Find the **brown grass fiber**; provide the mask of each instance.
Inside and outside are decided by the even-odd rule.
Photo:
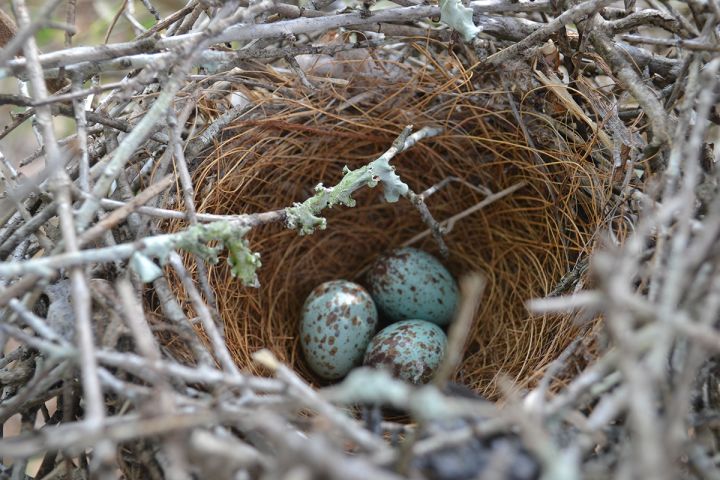
[[[523,303],[529,298],[548,295],[591,247],[593,236],[602,220],[602,199],[594,197],[605,188],[588,154],[590,145],[562,138],[551,125],[566,118],[550,119],[536,110],[551,94],[531,85],[526,95],[514,94],[529,131],[550,132],[547,139],[536,138],[536,151],[530,148],[507,103],[507,94],[489,78],[472,77],[452,56],[445,54],[441,62],[421,54],[411,66],[371,58],[338,60],[333,73],[349,81],[324,82],[311,95],[288,98],[254,86],[240,91],[261,105],[262,114],[231,125],[194,172],[197,211],[216,214],[256,213],[281,208],[310,197],[316,184],[332,185],[340,179],[344,165],[354,170],[376,158],[388,148],[405,125],[443,127],[443,134],[423,142],[392,160],[400,177],[418,193],[451,176],[496,192],[524,180],[526,187],[459,221],[445,238],[451,254],[445,264],[457,278],[471,271],[483,272],[489,280],[456,380],[484,396],[495,397],[499,375],[508,376],[522,386],[533,382],[579,332],[569,316],[530,316]],[[304,364],[296,332],[305,295],[323,281],[342,278],[363,282],[361,272],[380,255],[427,229],[414,208],[405,198],[394,204],[385,203],[378,188],[358,191],[356,208],[337,207],[326,212],[328,229],[303,237],[281,225],[261,226],[249,234],[252,249],[263,255],[259,289],[242,287],[224,262],[210,268],[210,282],[215,292],[229,348],[238,366],[255,372],[251,353],[266,347],[315,385],[320,385]],[[434,217],[441,221],[482,201],[485,195],[461,182],[451,182],[426,201]],[[437,255],[437,247],[428,236],[414,246]],[[277,93],[297,86],[278,73]]]

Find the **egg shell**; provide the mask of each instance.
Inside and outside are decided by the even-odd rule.
[[[393,376],[415,384],[427,383],[432,377],[439,366],[445,353],[447,341],[445,333],[436,324],[421,320],[412,320],[400,321],[390,325],[382,330],[370,341],[364,356],[363,365],[375,368],[387,368]]]
[[[302,316],[300,328],[300,342],[308,365],[317,375],[325,379],[338,379],[347,374],[352,368],[360,363],[367,346],[377,326],[378,316],[376,307],[370,295],[362,286],[346,280],[336,280],[323,283],[314,289],[307,298],[302,309]]]
[[[429,321],[442,326],[449,324],[454,315],[459,295],[457,283],[447,269],[433,256],[416,248],[405,247],[394,251],[376,261],[371,267],[367,275],[367,281],[370,292],[378,307],[391,321],[400,321],[406,319],[419,319]]]

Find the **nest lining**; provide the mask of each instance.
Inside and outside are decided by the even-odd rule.
[[[255,213],[282,208],[309,197],[317,183],[332,185],[341,178],[344,166],[354,169],[369,163],[386,150],[405,125],[443,127],[443,134],[426,140],[392,160],[401,178],[417,193],[448,179],[456,178],[426,200],[430,211],[439,222],[480,203],[485,197],[473,184],[496,192],[524,181],[525,187],[458,221],[446,238],[451,256],[443,262],[457,278],[470,271],[482,271],[489,280],[456,380],[480,394],[495,397],[499,375],[507,375],[522,386],[533,382],[578,333],[570,316],[531,316],[525,309],[525,300],[549,294],[590,248],[592,237],[601,221],[600,201],[588,192],[603,191],[597,180],[601,177],[588,158],[589,145],[574,143],[555,134],[554,147],[530,148],[506,101],[506,94],[493,86],[493,78],[469,81],[470,75],[449,56],[443,64],[428,61],[428,67],[404,70],[394,63],[367,58],[360,68],[355,60],[347,86],[326,88],[302,99],[279,99],[270,93],[242,92],[255,102],[273,108],[262,120],[240,120],[226,130],[221,140],[195,171],[197,211],[216,214]],[[225,329],[226,342],[238,365],[255,372],[252,353],[267,347],[314,384],[320,384],[303,362],[297,331],[301,307],[308,292],[324,281],[342,278],[363,282],[362,272],[380,255],[427,230],[415,208],[405,199],[393,204],[384,203],[378,190],[357,191],[355,208],[338,207],[326,212],[328,229],[303,237],[281,225],[266,225],[253,230],[248,237],[253,250],[261,253],[263,266],[259,270],[260,289],[242,287],[224,263],[210,268],[210,276]],[[529,131],[552,132],[552,120],[520,101],[519,106]],[[413,245],[438,256],[437,247],[429,235]],[[393,69],[394,75],[368,75],[368,71]],[[542,98],[539,88],[530,99]]]

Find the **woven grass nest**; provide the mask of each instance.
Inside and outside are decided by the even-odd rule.
[[[542,112],[555,97],[533,81],[531,70],[521,69],[510,84],[490,74],[481,75],[466,69],[449,54],[429,56],[418,46],[419,60],[410,65],[370,56],[349,59],[340,57],[316,67],[317,75],[335,76],[303,97],[274,96],[270,87],[237,90],[261,106],[226,129],[216,144],[193,169],[198,212],[218,214],[254,213],[283,208],[310,197],[316,184],[334,185],[341,177],[345,166],[355,170],[383,154],[406,125],[440,127],[444,131],[399,155],[392,162],[401,178],[418,194],[438,184],[440,188],[425,200],[433,217],[441,222],[476,206],[477,210],[456,221],[445,238],[451,255],[443,261],[457,279],[470,272],[480,272],[487,276],[487,286],[455,381],[486,397],[496,397],[499,377],[507,376],[520,386],[531,385],[579,333],[572,316],[531,316],[525,308],[526,300],[573,287],[565,281],[589,252],[602,218],[601,203],[592,192],[603,192],[603,175],[588,157],[592,146],[570,134],[560,135],[552,125],[572,125],[570,115],[555,108],[554,118]],[[226,341],[237,365],[254,372],[257,368],[250,355],[265,347],[315,385],[321,384],[304,363],[297,334],[302,302],[313,288],[324,281],[343,278],[363,283],[363,271],[380,255],[404,244],[428,229],[413,205],[407,200],[386,204],[379,188],[357,191],[355,208],[336,207],[327,212],[327,229],[303,236],[277,223],[254,229],[248,236],[252,250],[261,253],[260,288],[243,287],[224,262],[210,268],[210,281],[224,325]],[[412,245],[439,256],[437,245],[429,234]],[[512,85],[514,105],[532,138],[528,141],[508,100],[507,86]],[[481,208],[477,207],[488,195],[514,187],[518,189]],[[278,74],[275,88],[282,89],[289,80]],[[185,227],[179,221],[172,228]]]

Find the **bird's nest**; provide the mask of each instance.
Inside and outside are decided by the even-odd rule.
[[[591,160],[592,145],[567,128],[573,118],[557,109],[557,98],[536,82],[530,70],[519,68],[512,83],[467,70],[450,55],[431,57],[418,47],[412,67],[374,56],[321,65],[325,74],[343,74],[305,96],[288,98],[273,94],[269,89],[240,89],[238,97],[252,98],[264,115],[232,123],[194,171],[198,212],[224,215],[263,212],[282,208],[310,197],[316,184],[333,185],[342,177],[344,167],[358,169],[385,152],[405,126],[442,128],[441,134],[424,140],[391,161],[402,180],[417,194],[425,192],[427,205],[433,217],[446,225],[449,256],[444,262],[457,278],[474,271],[487,276],[487,287],[465,346],[464,359],[456,374],[456,381],[483,395],[494,397],[500,376],[508,376],[520,386],[533,383],[581,331],[571,315],[531,315],[526,308],[526,300],[571,290],[583,276],[586,257],[592,248],[594,234],[603,221],[600,194],[606,174]],[[309,380],[318,383],[303,361],[297,332],[302,303],[309,292],[324,280],[350,279],[363,283],[363,272],[373,260],[394,247],[410,244],[439,256],[438,247],[417,209],[405,198],[396,203],[384,202],[378,188],[357,191],[355,208],[336,207],[327,214],[327,229],[302,236],[280,224],[255,228],[249,236],[251,250],[261,253],[260,288],[243,287],[225,263],[212,267],[209,278],[223,322],[227,345],[239,367],[256,370],[250,355],[267,347]],[[285,78],[278,76],[273,89],[282,89]],[[172,228],[176,230],[187,227],[178,220]],[[565,125],[563,134],[556,126]]]
[[[60,13],[57,1],[29,11],[24,1],[11,2],[16,21],[0,12],[0,74],[14,90],[0,94],[7,120],[0,127],[0,478],[186,478],[459,479],[474,478],[720,478],[720,329],[720,218],[719,1],[526,0],[350,2],[340,11],[328,1],[193,1],[170,15],[155,13],[150,2],[122,2],[110,40],[76,48],[88,24],[75,19],[75,1]],[[308,370],[298,346],[300,305],[314,286],[339,277],[364,282],[364,271],[379,255],[407,243],[438,256],[461,282],[461,300],[440,371],[431,385],[408,385],[379,370],[356,369],[335,385],[325,385]],[[62,47],[35,44],[52,29],[63,29]],[[56,138],[69,125],[75,133]]]

